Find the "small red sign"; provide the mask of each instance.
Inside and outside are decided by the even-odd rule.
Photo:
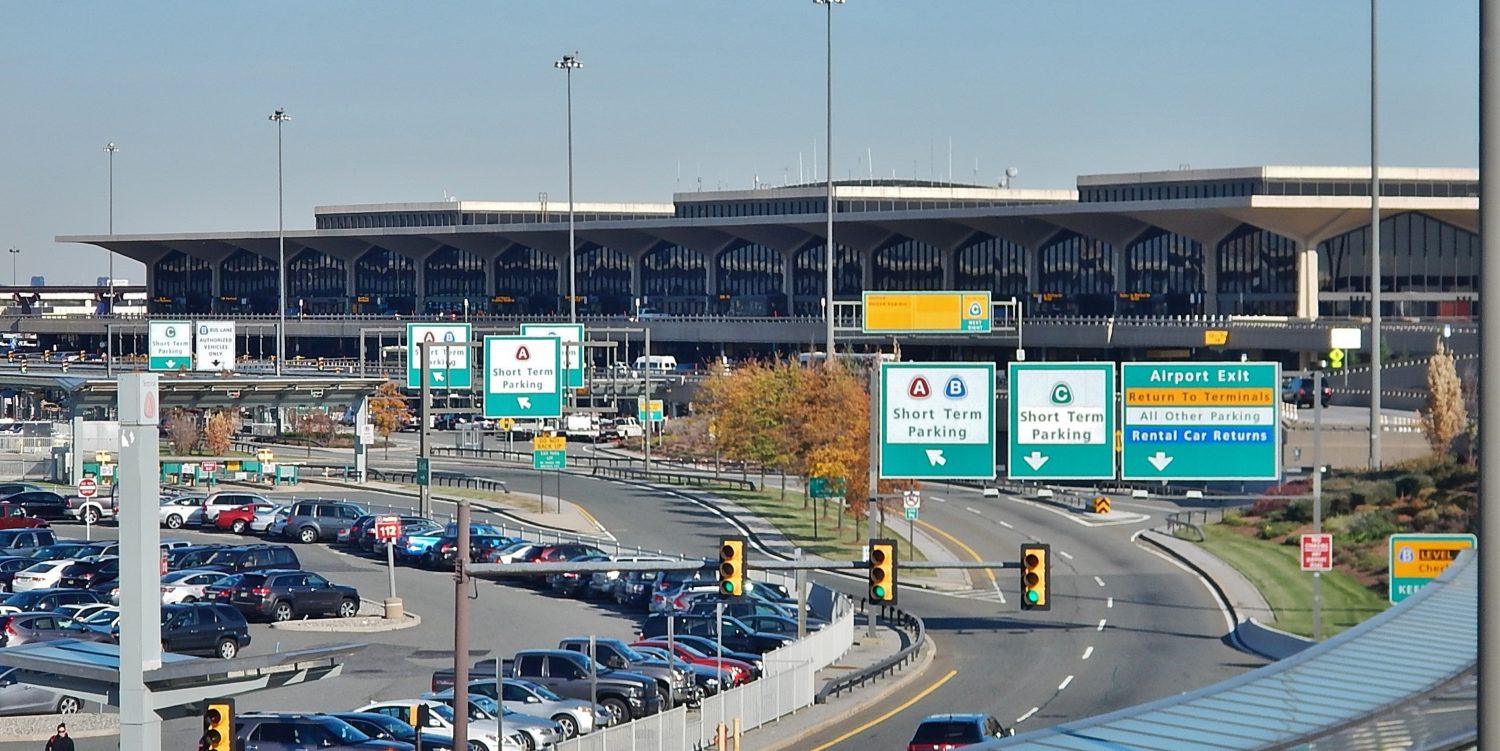
[[[220,468],[217,462],[212,462],[206,461],[201,463],[201,467],[203,471],[211,473],[216,471]]]
[[[168,572],[168,554],[166,550],[162,550],[160,553],[160,575],[165,576]]]
[[[925,399],[931,395],[931,388],[929,383],[925,377],[918,376],[910,382],[908,389],[908,397],[915,399]]]
[[[1332,534],[1326,533],[1302,534],[1301,539],[1301,571],[1330,571],[1333,567],[1333,541]]]
[[[528,348],[523,345],[518,347],[515,358],[516,360],[521,361],[529,360],[530,356]]]
[[[98,490],[97,481],[92,478],[82,478],[77,485],[77,494],[81,497],[86,499],[96,497]]]
[[[393,516],[385,516],[377,519],[375,526],[375,536],[377,541],[384,542],[394,540],[400,536],[402,526],[399,517]]]

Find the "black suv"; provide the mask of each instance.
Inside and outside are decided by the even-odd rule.
[[[405,744],[394,745],[390,742],[378,742],[340,718],[324,714],[278,713],[246,713],[235,716],[236,748],[248,748],[260,751],[296,751],[309,748],[342,748],[375,749],[410,748]]]
[[[1299,407],[1311,408],[1314,406],[1313,395],[1316,390],[1313,378],[1290,377],[1283,380],[1281,400],[1286,403],[1292,403]],[[1321,401],[1323,407],[1328,407],[1332,394],[1332,388],[1329,384],[1328,379],[1324,377]]]
[[[230,592],[229,602],[248,617],[262,618],[274,621],[288,621],[297,616],[324,615],[350,618],[358,614],[360,597],[356,588],[332,583],[316,573],[293,570],[244,573]]]
[[[232,659],[251,642],[248,624],[243,615],[232,607],[222,604],[198,602],[194,603],[170,604],[161,606],[161,631],[163,651],[185,654],[198,653],[226,659]],[[118,642],[119,628],[118,623],[110,629],[114,640]]]
[[[100,587],[104,585],[111,585],[118,580],[120,569],[120,559],[116,556],[99,561],[81,561],[73,564],[64,569],[58,584],[58,588],[69,588],[86,589]]]
[[[780,634],[756,632],[736,618],[723,616],[723,649],[758,654],[762,654],[790,643],[794,638]],[[711,615],[695,615],[678,613],[672,616],[675,620],[675,633],[714,638],[717,631],[715,617]],[[651,614],[646,620],[642,628],[641,637],[645,639],[664,638],[667,633],[667,614]]]
[[[0,604],[15,607],[25,612],[48,611],[56,611],[61,605],[78,604],[105,603],[107,599],[96,591],[79,589],[37,589],[13,594],[3,600]]]
[[[225,548],[217,551],[204,562],[193,567],[197,568],[222,571],[229,573],[241,573],[274,569],[301,569],[302,567],[296,553],[286,545],[257,544]]]

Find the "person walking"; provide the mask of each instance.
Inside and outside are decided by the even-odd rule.
[[[48,739],[45,747],[45,751],[75,751],[74,741],[68,736],[66,723],[60,723],[57,727],[55,735]]]

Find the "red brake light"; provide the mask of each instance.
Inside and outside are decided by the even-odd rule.
[[[260,596],[267,596],[271,594],[270,589],[264,586],[258,586],[251,589],[251,593]]]

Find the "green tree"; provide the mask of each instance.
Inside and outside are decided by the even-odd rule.
[[[1468,417],[1461,382],[1457,373],[1453,356],[1442,339],[1438,339],[1434,354],[1428,359],[1427,378],[1428,395],[1426,409],[1422,412],[1421,425],[1432,448],[1439,460],[1447,461],[1453,441],[1467,429]]]

